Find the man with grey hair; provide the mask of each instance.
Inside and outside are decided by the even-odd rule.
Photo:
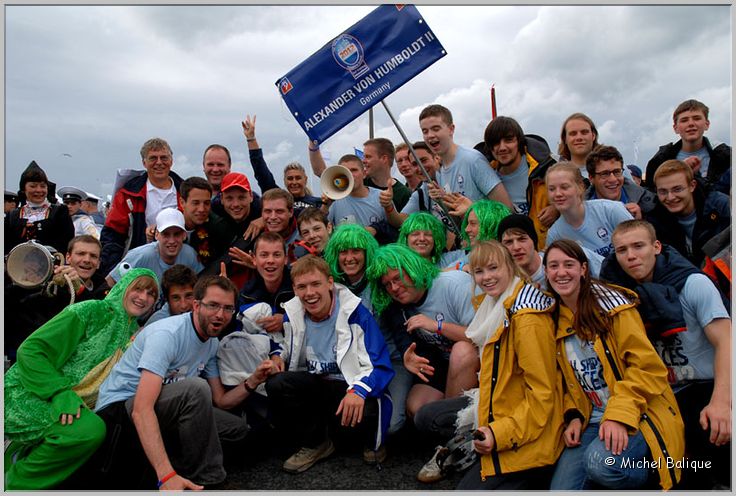
[[[147,243],[146,233],[148,226],[155,226],[156,215],[164,208],[177,208],[181,203],[178,191],[183,178],[171,171],[173,164],[173,155],[169,144],[161,138],[152,138],[145,142],[140,151],[142,161],[145,171],[136,171],[114,194],[110,210],[103,227],[100,240],[103,246],[100,273],[108,273],[122,258],[128,250]]]

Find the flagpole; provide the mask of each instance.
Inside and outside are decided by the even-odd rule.
[[[374,136],[374,123],[373,112],[373,108],[372,106],[369,110],[369,139],[373,140]]]
[[[385,102],[385,100],[381,100],[381,103],[400,134],[402,138],[407,145],[410,152],[422,172],[428,183],[432,183],[433,181],[423,166],[412,145],[392,113]],[[454,233],[458,236],[460,236],[460,230],[455,221],[449,213],[443,201],[438,199],[439,200],[434,200],[440,207],[443,214],[449,222],[449,226]]]
[[[491,105],[492,119],[495,119],[497,115],[496,101],[495,94],[495,82],[491,87]]]

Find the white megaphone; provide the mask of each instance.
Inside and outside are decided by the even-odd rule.
[[[354,180],[351,171],[345,167],[340,165],[328,167],[322,174],[320,184],[322,192],[329,198],[333,200],[338,200],[347,197],[352,191],[354,184]]]

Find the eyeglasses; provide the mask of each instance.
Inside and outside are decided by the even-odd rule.
[[[666,197],[670,193],[674,194],[676,195],[684,192],[687,188],[684,186],[676,186],[671,189],[657,189],[656,192],[658,196],[662,197]]]
[[[167,155],[161,155],[159,156],[151,155],[146,157],[146,161],[150,163],[155,163],[159,160],[164,163],[167,163],[171,161],[171,156]]]
[[[209,313],[218,313],[221,309],[226,313],[233,314],[236,312],[236,308],[231,305],[221,305],[217,303],[207,302],[200,301],[201,306],[205,308]]]
[[[598,172],[594,174],[599,177],[604,178],[608,177],[612,175],[616,178],[618,178],[622,177],[623,173],[623,169],[616,169],[612,170],[606,170]]]

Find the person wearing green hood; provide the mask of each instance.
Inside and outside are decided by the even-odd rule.
[[[5,490],[36,490],[56,487],[83,465],[105,439],[105,423],[93,412],[99,387],[132,339],[138,328],[137,318],[150,311],[158,296],[158,282],[154,273],[147,269],[132,269],[126,273],[103,300],[91,300],[70,305],[28,337],[18,349],[17,362],[7,372],[4,379],[5,435],[10,441],[5,450]]]

